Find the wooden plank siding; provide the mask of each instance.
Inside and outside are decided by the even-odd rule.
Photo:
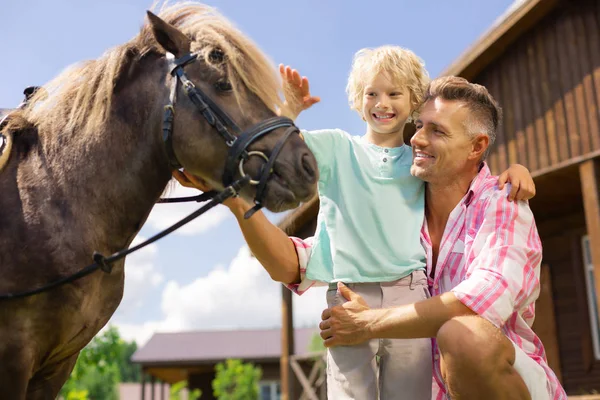
[[[514,162],[525,164],[532,172],[549,169],[574,158],[600,151],[600,10],[599,0],[579,0],[562,3],[531,29],[525,33],[499,57],[470,80],[485,85],[504,108],[504,122],[498,133],[495,146],[489,157],[490,167],[494,173],[499,173]]]
[[[585,234],[584,220],[583,215],[572,216],[583,225],[579,228],[565,230],[550,236],[543,235],[542,239],[544,248],[544,263],[548,264],[552,273],[552,287],[560,363],[560,371],[564,388],[570,394],[583,394],[598,390],[598,382],[600,382],[600,364],[594,360],[590,333],[589,319],[581,247],[581,236]]]

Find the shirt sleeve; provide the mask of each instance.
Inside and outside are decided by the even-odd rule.
[[[285,286],[296,294],[301,295],[318,282],[306,278],[306,269],[311,255],[314,237],[310,237],[306,239],[302,239],[295,237],[290,237],[290,239],[294,245],[298,256],[301,280],[300,283],[294,284],[286,284]]]
[[[334,157],[336,148],[345,135],[339,129],[324,129],[322,130],[313,130],[309,131],[303,130],[301,132],[305,142],[315,157],[321,178],[322,181],[326,175],[328,176],[334,162]]]
[[[475,234],[471,248],[474,254],[466,254],[468,278],[451,290],[459,300],[473,311],[500,327],[516,312],[524,311],[539,296],[539,282],[542,248],[532,212],[526,201],[510,202],[506,199],[507,194],[506,190],[496,190],[489,198],[488,202],[481,205],[481,211],[473,218],[484,218],[480,228]]]

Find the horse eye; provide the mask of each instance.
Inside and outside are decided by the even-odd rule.
[[[224,60],[224,52],[221,50],[219,49],[215,49],[211,51],[209,55],[209,60],[213,63],[221,64]]]
[[[232,91],[232,86],[230,82],[225,80],[223,80],[215,83],[215,85],[214,85],[217,90],[224,92],[228,92]]]

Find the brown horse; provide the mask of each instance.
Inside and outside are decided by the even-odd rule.
[[[105,53],[101,58],[73,67],[45,86],[44,95],[34,96],[28,106],[12,114],[4,130],[14,137],[11,158],[0,177],[0,293],[13,293],[39,287],[74,273],[90,263],[93,251],[110,254],[129,246],[171,178],[173,156],[184,167],[217,188],[223,188],[222,178],[228,152],[225,142],[186,93],[181,82],[176,86],[171,151],[166,151],[162,130],[164,107],[169,101],[174,80],[172,55],[179,60],[191,53],[197,56],[194,62],[183,61],[186,76],[243,131],[273,116],[280,104],[281,88],[273,67],[254,45],[214,10],[202,5],[186,3],[167,7],[156,16],[149,14],[149,21],[134,39]],[[121,301],[124,281],[124,263],[121,259],[109,274],[98,271],[79,280],[30,297],[0,301],[0,398],[5,399],[54,399],[71,372],[80,351],[107,322]],[[316,191],[317,170],[315,159],[298,135],[289,136],[285,143],[279,141],[289,129],[277,128],[248,145],[247,152],[261,152],[268,157],[250,157],[243,166],[246,173],[256,178],[261,175],[265,161],[279,143],[283,146],[270,171],[263,204],[273,212],[289,209],[310,198]],[[248,185],[241,195],[251,200],[257,191]]]

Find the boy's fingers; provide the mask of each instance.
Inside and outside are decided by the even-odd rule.
[[[305,93],[310,93],[310,91],[309,82],[307,77],[302,77],[302,83],[301,83]]]
[[[505,173],[503,173],[499,176],[498,181],[498,186],[500,190],[503,189],[505,184],[507,180],[508,175]]]
[[[509,201],[513,201],[517,195],[520,186],[516,183],[511,186],[511,190],[509,196]]]
[[[283,80],[287,79],[286,78],[285,67],[283,64],[280,64],[279,67],[279,72]]]
[[[309,97],[308,104],[311,106],[319,102],[320,100],[320,98],[318,97],[311,97],[310,99]]]
[[[295,84],[300,87],[302,84],[302,80],[300,76],[300,75],[297,70],[293,70],[293,79]]]

